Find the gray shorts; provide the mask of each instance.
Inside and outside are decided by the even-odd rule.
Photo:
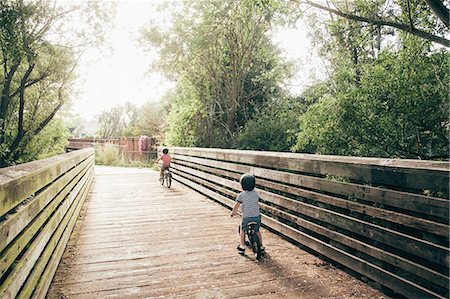
[[[248,229],[248,223],[251,222],[255,222],[257,223],[254,227],[255,232],[258,232],[261,224],[261,216],[257,216],[259,217],[253,217],[243,218],[242,223],[242,227],[246,232]]]

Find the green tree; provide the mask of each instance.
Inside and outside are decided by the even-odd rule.
[[[210,126],[205,126],[209,120],[206,108],[196,95],[196,90],[189,84],[178,84],[178,90],[172,103],[167,120],[168,133],[166,139],[166,143],[169,145],[184,146],[204,146],[205,140],[201,139],[214,135],[210,132],[205,135],[204,129],[209,130]]]
[[[448,158],[448,99],[446,83],[449,79],[448,70],[448,55],[443,51],[430,53],[422,42],[416,38],[410,38],[399,52],[383,51],[377,59],[363,66],[359,85],[349,85],[347,80],[341,80],[338,75],[330,80],[337,90],[331,90],[320,96],[320,100],[309,109],[307,113],[301,116],[301,128],[294,151],[306,151],[328,154],[429,159],[434,158]]]
[[[64,121],[58,117],[54,117],[50,122],[39,134],[37,137],[32,139],[30,143],[28,143],[23,155],[21,156],[19,161],[15,161],[18,163],[39,159],[43,159],[57,155],[63,153],[65,150],[65,148],[68,144],[68,139],[70,136],[70,132],[66,127]]]
[[[0,110],[0,167],[6,166],[32,159],[25,151],[30,143],[35,142],[34,138],[40,138],[41,133],[61,109],[63,105],[68,103],[77,57],[82,50],[76,40],[69,40],[65,31],[67,27],[64,22],[75,9],[62,9],[50,1],[7,1],[0,1],[0,57],[2,64],[0,91],[1,95]],[[85,29],[81,29],[77,32],[71,32],[73,36],[84,37],[81,33]],[[93,40],[83,40],[85,48]]]
[[[136,136],[140,135],[144,135],[158,138],[160,140],[164,139],[164,134],[166,127],[167,108],[165,104],[164,98],[161,102],[150,102],[146,103],[140,107],[138,113],[135,125]]]
[[[128,102],[123,105],[117,105],[107,110],[102,111],[98,116],[99,128],[97,134],[102,138],[117,138],[129,136],[135,136],[137,135],[135,126],[138,118],[138,106]]]
[[[446,37],[447,31],[449,27],[449,10],[444,4],[442,0],[428,0],[424,1],[418,0],[395,0],[393,1],[381,0],[338,1],[329,1],[326,5],[307,0],[306,1],[300,0],[297,3],[313,7],[356,23],[367,24],[378,31],[382,28],[394,28],[402,32],[417,36],[423,39],[449,47],[450,42]]]
[[[443,34],[444,24],[437,19],[426,3],[419,1],[397,1],[390,3],[379,1],[368,1],[341,2],[335,5],[345,16],[332,12],[331,17],[322,20],[322,24],[317,17],[312,25],[315,32],[315,41],[322,54],[330,63],[330,78],[302,95],[310,102],[314,103],[306,113],[300,116],[300,130],[294,150],[328,154],[412,158],[448,158],[448,96],[446,84],[442,82],[448,82],[448,56],[442,47],[436,47],[433,40],[412,34],[406,30],[395,32],[379,24],[367,22],[353,17],[349,18],[347,14],[376,18],[394,18],[399,22],[409,22],[411,27],[436,34]]]
[[[98,119],[99,126],[97,134],[102,138],[117,138],[121,137],[122,131],[125,129],[126,125],[123,112],[124,108],[118,104],[117,106],[113,107],[108,110],[104,110],[99,114]]]
[[[0,141],[1,147],[0,166],[8,165],[19,159],[23,154],[24,147],[26,141],[31,141],[34,135],[38,135],[53,118],[64,102],[67,86],[72,74],[73,56],[68,49],[52,47],[44,38],[55,17],[52,12],[39,4],[7,1],[1,3],[0,8],[1,30],[0,34],[1,56],[3,64],[0,116]],[[25,114],[29,111],[31,112],[28,119]],[[50,105],[40,105],[51,101]]]
[[[276,48],[271,44],[268,33],[273,12],[258,5],[252,1],[192,1],[173,17],[174,23],[173,27],[165,33],[155,27],[148,29],[144,34],[144,41],[159,48],[161,57],[157,67],[170,77],[178,81],[177,96],[170,114],[168,140],[173,143],[182,142],[180,132],[189,132],[191,137],[187,140],[201,146],[233,147],[235,135],[260,107],[269,99],[278,96],[281,92],[279,84],[283,78],[289,74],[287,65],[281,63]],[[175,118],[185,119],[193,116],[197,125],[193,127],[179,128],[178,126],[191,126],[193,122],[186,122]]]
[[[299,115],[305,112],[307,105],[301,98],[297,99],[289,99],[275,100],[269,103],[249,120],[238,134],[236,144],[236,148],[240,149],[251,150],[280,151],[290,151],[292,146],[296,143],[296,136],[298,132],[299,124]]]

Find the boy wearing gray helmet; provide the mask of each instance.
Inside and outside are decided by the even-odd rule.
[[[255,177],[251,174],[243,174],[240,179],[241,186],[243,190],[237,197],[236,202],[232,210],[231,215],[232,217],[236,215],[240,206],[242,205],[242,222],[240,232],[240,243],[237,248],[238,252],[242,255],[245,251],[245,235],[244,231],[247,230],[247,226],[249,222],[256,222],[257,224],[254,228],[257,235],[260,241],[262,250],[264,251],[264,247],[262,245],[262,238],[261,233],[259,229],[261,224],[261,218],[259,202],[259,195],[254,191],[256,180],[255,182]]]

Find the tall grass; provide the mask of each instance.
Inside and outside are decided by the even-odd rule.
[[[127,167],[134,167],[138,168],[145,167],[152,167],[153,159],[149,159],[144,161],[127,161],[124,154],[120,149],[120,147],[114,144],[108,143],[100,145],[96,145],[95,150],[95,161],[96,165],[114,166]]]
[[[120,166],[124,166],[126,163],[125,159],[123,155],[118,147],[112,144],[107,143],[103,145],[99,145],[95,147],[95,162],[97,165]]]

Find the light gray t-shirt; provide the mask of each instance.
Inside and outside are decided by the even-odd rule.
[[[260,216],[259,200],[259,196],[256,192],[252,190],[253,191],[244,191],[239,194],[237,198],[237,202],[240,202],[242,205],[242,218],[256,217]]]

